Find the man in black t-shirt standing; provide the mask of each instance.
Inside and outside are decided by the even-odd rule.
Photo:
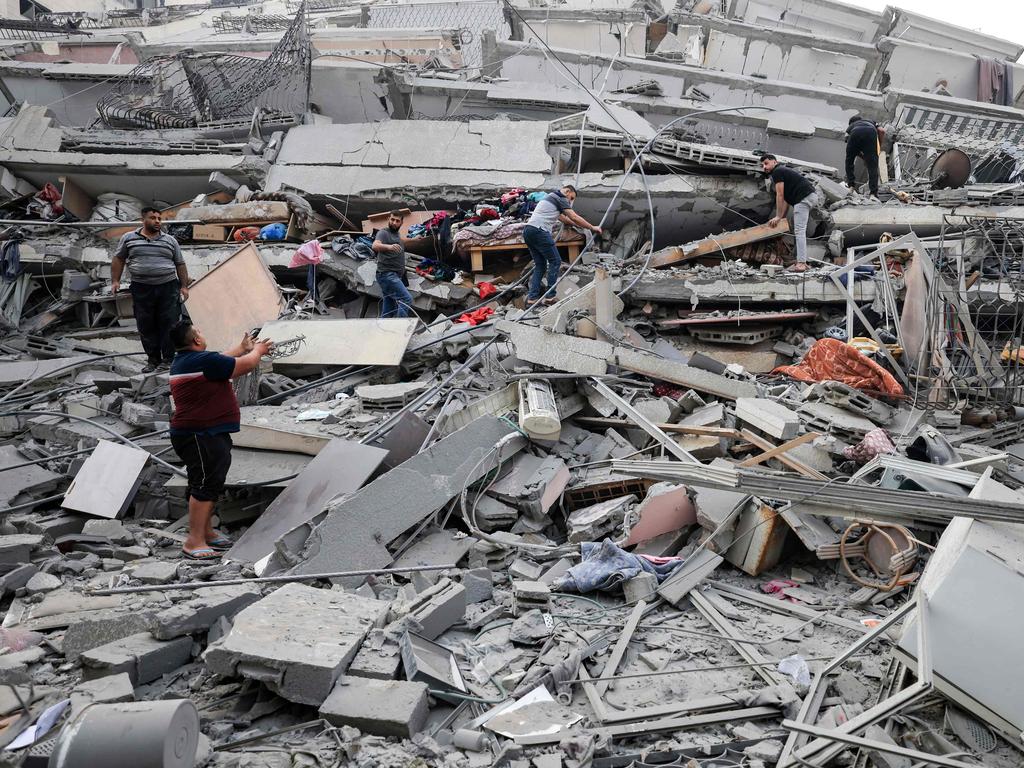
[[[806,233],[810,212],[822,204],[822,198],[808,179],[798,172],[780,164],[774,155],[766,154],[761,157],[762,168],[765,174],[770,177],[776,200],[776,215],[767,222],[774,228],[787,214],[791,206],[793,210],[793,233],[796,244],[796,263],[789,268],[790,271],[801,272],[807,270]]]

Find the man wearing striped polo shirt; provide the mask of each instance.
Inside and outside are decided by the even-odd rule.
[[[143,227],[123,235],[111,261],[112,292],[116,294],[120,287],[120,282],[126,263],[131,274],[130,288],[137,327],[149,362],[142,372],[149,373],[161,367],[169,367],[175,352],[169,337],[170,330],[178,321],[181,315],[181,302],[187,300],[189,278],[177,239],[161,231],[161,212],[153,207],[144,207],[142,211]]]

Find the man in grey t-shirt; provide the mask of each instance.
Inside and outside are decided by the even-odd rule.
[[[552,304],[556,301],[553,289],[558,277],[561,260],[552,232],[553,227],[558,221],[586,229],[600,235],[603,230],[598,226],[592,225],[571,209],[576,196],[576,189],[571,185],[565,185],[561,189],[553,191],[537,204],[523,232],[524,241],[527,245],[534,263],[527,300],[528,304],[541,300],[542,277],[547,276],[547,291],[543,303]]]
[[[146,207],[142,209],[143,226],[122,236],[111,262],[112,294],[118,292],[126,264],[132,277],[130,289],[133,301],[133,310],[141,340],[149,362],[142,372],[149,373],[160,367],[169,367],[175,352],[169,337],[170,330],[178,321],[181,315],[181,303],[188,298],[189,275],[177,240],[172,236],[161,231],[162,218],[159,209]]]
[[[412,298],[402,279],[406,268],[406,254],[401,242],[400,231],[405,213],[399,210],[390,211],[387,227],[378,229],[372,247],[377,256],[377,282],[381,292],[381,316],[387,318],[392,317],[407,318],[411,312]]]

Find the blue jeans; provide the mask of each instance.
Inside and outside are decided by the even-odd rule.
[[[386,318],[395,317],[403,318],[409,316],[411,312],[412,297],[403,283],[399,274],[395,272],[378,272],[376,278],[382,294],[382,317]]]
[[[560,267],[562,262],[554,240],[550,232],[534,226],[527,226],[523,231],[523,237],[534,263],[527,300],[535,301],[541,297],[542,278],[546,275],[547,279],[547,291],[546,296],[554,296],[553,287],[557,281]]]

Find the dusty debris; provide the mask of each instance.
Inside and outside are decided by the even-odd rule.
[[[1024,554],[1024,394],[1020,276],[1024,255],[1024,104],[1010,86],[1024,46],[893,8],[880,13],[785,1],[622,8],[596,0],[556,8],[515,2],[398,4],[271,0],[241,10],[189,5],[123,11],[95,8],[1,20],[0,87],[12,107],[0,121],[0,518],[0,745],[20,764],[241,768],[309,765],[616,768],[637,765],[1018,765],[1023,750],[1015,598]],[[764,155],[784,146],[782,203],[761,172]]]

